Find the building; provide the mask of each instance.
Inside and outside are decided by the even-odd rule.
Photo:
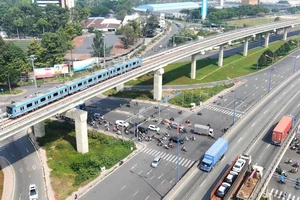
[[[135,20],[139,19],[140,15],[137,13],[135,13],[131,15],[126,15],[123,20],[122,23],[122,25],[126,25],[128,22],[129,21]]]
[[[87,20],[82,22],[84,32],[85,31],[86,31],[91,27],[92,27],[97,30],[100,30],[104,32],[115,32],[121,25],[121,21],[114,18],[110,18],[96,17],[92,17]]]
[[[40,6],[43,7],[47,5],[48,4],[55,4],[63,8],[73,8],[75,5],[75,0],[32,0],[32,3],[36,3]]]
[[[242,0],[241,3],[243,5],[258,5],[258,0]]]
[[[200,7],[198,3],[192,2],[180,2],[178,3],[172,3],[154,4],[149,4],[141,5],[135,8],[133,8],[134,10],[139,12],[154,13],[177,13],[181,11],[183,9],[197,9]]]

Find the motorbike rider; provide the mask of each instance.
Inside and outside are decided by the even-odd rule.
[[[182,151],[186,151],[186,149],[184,145],[181,149]]]

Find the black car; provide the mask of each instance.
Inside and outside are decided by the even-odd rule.
[[[148,132],[148,128],[147,128],[140,126],[139,125],[138,130],[139,132],[147,134]]]
[[[180,136],[173,136],[175,137],[171,137],[169,140],[169,141],[177,143],[179,142],[180,144],[184,144],[184,139],[179,137]]]

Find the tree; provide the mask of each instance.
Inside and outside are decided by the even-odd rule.
[[[263,54],[259,57],[258,64],[260,66],[266,66],[267,64],[267,57]]]
[[[123,43],[125,48],[129,48],[129,46],[134,44],[136,40],[134,29],[128,24],[126,24],[126,25],[122,27],[123,33],[124,36],[121,39],[121,40]]]
[[[95,6],[91,8],[90,12],[90,16],[92,17],[96,17],[100,16],[105,17],[109,14],[109,10],[108,8],[101,5],[97,5],[99,6]]]
[[[277,17],[273,20],[276,21],[280,21],[280,17]]]
[[[47,28],[48,30],[49,24],[44,18],[40,18],[37,22],[38,29],[39,28],[42,32],[44,35],[45,31],[45,27],[47,31]]]
[[[104,40],[103,35],[101,31],[96,30],[95,33],[95,37],[93,38],[93,42],[92,47],[94,51],[94,56],[99,57],[97,56],[102,57],[104,57]]]
[[[42,62],[42,58],[41,57],[44,51],[46,51],[40,46],[42,45],[38,44],[37,40],[32,40],[30,44],[28,45],[27,50],[27,57],[29,57],[31,55],[35,55],[36,60],[35,61],[35,65],[36,67],[40,67],[44,65]]]
[[[146,24],[143,28],[143,35],[146,36],[153,36],[155,32],[156,28],[157,28],[159,23],[156,16],[152,15],[151,16],[147,18]]]
[[[134,34],[134,41],[136,42],[138,38],[140,38],[142,34],[142,31],[141,26],[139,22],[140,21],[134,20],[129,20],[128,23],[128,25],[132,27]]]
[[[15,28],[16,26],[17,32],[18,40],[19,38],[19,28],[22,28],[24,25],[24,23],[22,19],[20,18],[15,20],[14,19],[13,24]]]
[[[278,8],[274,8],[271,10],[274,14],[275,13],[279,12],[279,9]]]
[[[64,34],[66,38],[67,36],[67,41],[71,41],[72,40],[77,36],[77,32],[72,23],[71,22],[67,22],[67,23],[64,29]]]

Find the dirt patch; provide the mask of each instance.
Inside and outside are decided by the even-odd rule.
[[[86,35],[81,35],[83,36],[78,36],[73,39],[73,44],[74,48],[78,48],[83,44],[84,40],[86,37]]]
[[[4,184],[4,175],[2,170],[0,170],[0,197],[2,197]]]
[[[117,40],[114,46],[113,45],[113,49],[112,49],[110,57],[113,57],[118,55],[122,55],[128,53],[134,49],[139,45],[141,44],[143,40],[141,38],[135,45],[130,47],[131,48],[125,49],[123,44],[121,40]]]

